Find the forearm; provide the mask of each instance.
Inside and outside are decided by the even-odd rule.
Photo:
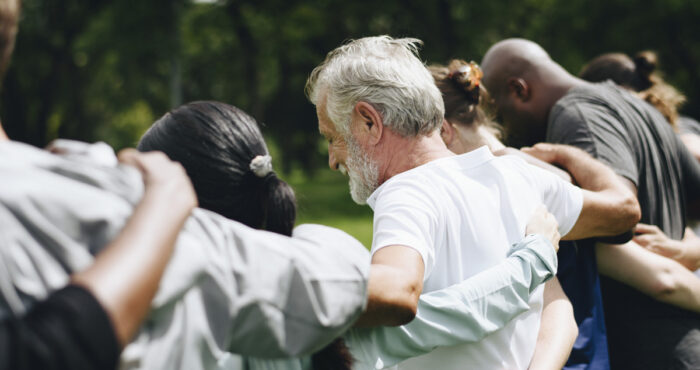
[[[576,183],[584,190],[584,205],[578,223],[570,235],[566,235],[564,239],[571,240],[593,236],[613,236],[627,232],[638,222],[641,216],[641,211],[634,190],[634,185],[627,180],[620,177],[612,170],[583,151],[573,147],[561,145],[554,146],[556,153],[553,157],[553,163],[560,165],[570,173]]]
[[[599,272],[604,275],[628,285],[657,300],[696,312],[700,312],[700,279],[686,268],[674,260],[651,252],[631,242],[623,245],[611,245],[599,243],[596,247],[596,254]],[[626,266],[622,270],[620,266]]]
[[[535,352],[530,364],[529,369],[533,370],[546,369],[562,369],[568,358],[578,333],[578,331],[573,314],[573,308],[570,302],[564,293],[557,279],[552,279],[545,284],[544,299],[544,304]]]
[[[85,287],[92,292],[111,317],[120,345],[125,345],[136,332],[149,309],[151,300],[156,292],[161,277],[171,254],[180,229],[188,216],[182,212],[172,212],[178,199],[161,199],[162,195],[158,192],[147,192],[119,236],[99,255],[88,269],[73,275],[72,279],[74,283]]]
[[[516,316],[528,310],[530,294],[543,282],[554,275],[557,269],[556,256],[554,250],[547,240],[541,237],[530,236],[518,245],[518,249],[510,256],[499,264],[449,288],[424,294],[420,298],[417,317],[409,324],[399,327],[385,327],[353,329],[346,336],[353,351],[372,362],[379,361],[385,366],[390,366],[406,359],[430,352],[437,347],[448,346],[477,341],[502,328]]]
[[[700,269],[700,238],[688,227],[686,227],[684,237],[681,242],[683,246],[682,253],[676,260],[683,265],[692,271]]]

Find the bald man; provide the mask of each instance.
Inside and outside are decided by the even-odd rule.
[[[658,111],[635,96],[609,83],[592,84],[576,78],[551,59],[539,45],[523,39],[510,39],[499,42],[490,48],[483,60],[484,83],[490,92],[506,127],[520,145],[531,145],[542,140],[576,146],[583,149],[609,166],[636,192],[642,209],[642,222],[657,225],[673,239],[682,240],[687,211],[697,212],[700,184],[700,167]],[[660,302],[616,281],[601,277],[611,365],[612,369],[700,369],[700,317],[696,313]],[[595,258],[576,262],[595,270]],[[593,247],[592,241],[578,243],[582,248]],[[549,157],[556,163],[559,156],[555,153]]]

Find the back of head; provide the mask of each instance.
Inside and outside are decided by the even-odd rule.
[[[1,81],[9,64],[15,40],[20,12],[20,0],[0,0],[0,81]]]
[[[337,130],[345,135],[349,134],[349,123],[352,110],[359,101],[370,103],[382,116],[384,125],[404,137],[413,137],[432,133],[440,127],[444,115],[442,98],[430,74],[417,56],[417,50],[421,44],[420,40],[407,38],[395,39],[388,36],[364,38],[352,41],[331,51],[323,62],[311,73],[306,86],[307,95],[313,104],[317,105],[324,95],[326,99],[326,108],[329,118],[335,125]]]
[[[511,38],[500,41],[489,48],[482,61],[481,66],[484,71],[485,84],[489,89],[492,94],[497,94],[506,89],[509,78],[516,77],[524,77],[530,75],[539,68],[549,66],[553,67],[558,65],[552,61],[547,52],[539,45],[529,40],[516,38]]]
[[[608,53],[596,57],[583,67],[579,75],[583,79],[592,82],[602,82],[608,80],[612,80],[619,85],[635,91],[641,91],[650,87],[651,83],[649,78],[656,66],[655,59],[641,63],[646,68],[637,69],[636,63],[628,55],[621,53]]]
[[[482,73],[478,65],[473,62],[468,63],[463,60],[453,59],[447,66],[433,65],[428,67],[443,98],[445,110],[445,119],[451,123],[466,126],[486,126],[498,137],[500,127],[487,115],[487,106],[489,99],[487,91],[481,84]]]
[[[272,169],[266,145],[255,120],[240,109],[223,103],[206,101],[186,104],[164,115],[142,137],[138,147],[140,151],[158,150],[164,152],[172,159],[181,163],[191,179],[198,197],[200,206],[252,227],[290,235],[294,225],[296,213],[294,193],[287,183],[278,178]]]
[[[652,104],[660,111],[671,124],[675,125],[678,115],[677,110],[685,101],[685,97],[674,88],[665,82],[657,72],[658,62],[657,54],[650,51],[642,51],[632,58],[622,53],[609,53],[598,56],[584,66],[580,74],[581,79],[593,82],[601,82],[607,80],[612,80],[617,84],[628,89],[639,93],[640,97]]]

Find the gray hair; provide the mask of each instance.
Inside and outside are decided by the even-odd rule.
[[[381,114],[384,124],[403,137],[413,137],[432,133],[441,126],[444,115],[444,106],[441,94],[430,73],[418,57],[418,49],[422,44],[421,40],[410,38],[394,39],[388,36],[379,36],[358,39],[341,46],[328,53],[325,60],[313,70],[306,84],[306,93],[309,99],[314,105],[318,105],[319,98],[326,94],[326,109],[328,116],[341,134],[348,135],[350,119],[353,107],[360,101],[368,102]]]

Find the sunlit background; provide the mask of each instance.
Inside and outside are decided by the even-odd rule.
[[[351,203],[345,179],[327,170],[326,147],[317,134],[315,111],[302,92],[307,75],[326,53],[347,39],[380,34],[417,37],[425,42],[421,56],[429,63],[443,63],[454,57],[478,61],[491,44],[505,37],[526,37],[539,43],[561,64],[574,74],[595,55],[616,50],[632,54],[647,49],[658,51],[665,78],[689,97],[683,112],[700,119],[700,1],[688,0],[459,0],[305,1],[271,0],[240,1],[134,0],[25,0],[14,57],[2,90],[0,115],[11,138],[41,146],[57,137],[107,142],[117,149],[134,145],[151,123],[171,108],[193,100],[216,100],[236,105],[261,121],[279,173],[296,188],[300,203],[300,221],[335,225],[358,237],[367,246],[371,241],[371,211]]]

